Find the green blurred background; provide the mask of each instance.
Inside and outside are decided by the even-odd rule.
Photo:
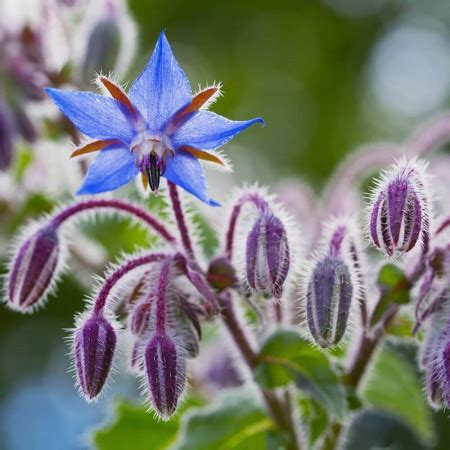
[[[302,178],[319,191],[335,167],[346,153],[360,145],[375,140],[402,139],[420,121],[447,107],[450,96],[450,2],[446,0],[325,0],[229,1],[129,0],[129,10],[138,26],[139,39],[138,54],[126,78],[132,79],[143,67],[161,30],[165,29],[176,56],[194,86],[221,81],[225,95],[213,106],[213,110],[233,119],[243,119],[260,116],[266,120],[266,128],[254,127],[224,148],[235,168],[234,175],[223,178],[226,185],[256,181],[273,186],[287,178]],[[90,282],[86,273],[84,285],[69,273],[64,279],[56,298],[33,316],[21,316],[4,309],[0,309],[0,450],[76,450],[83,447],[79,438],[88,427],[104,419],[105,399],[95,406],[86,405],[73,391],[71,375],[66,373],[69,361],[63,339],[66,334],[63,329],[72,327],[74,314],[83,308],[83,299]],[[2,226],[3,242],[8,241],[18,225],[52,207],[52,201],[35,194]],[[129,250],[143,239],[140,233],[137,239],[127,225],[109,224],[111,234],[92,231],[91,236],[103,236],[102,242],[110,256],[115,256],[121,248]],[[128,376],[122,375],[109,395],[135,395],[135,387]],[[225,198],[210,173],[211,188],[220,201]]]

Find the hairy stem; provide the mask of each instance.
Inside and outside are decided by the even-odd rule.
[[[179,195],[177,186],[168,180],[169,193],[175,218],[179,231],[183,247],[186,253],[191,259],[195,260],[195,255],[185,216]]]
[[[261,212],[268,208],[267,202],[259,193],[253,192],[255,193],[247,193],[241,196],[234,205],[230,216],[228,228],[226,233],[225,244],[225,254],[231,261],[232,256],[235,233],[238,219],[244,205],[248,203],[253,203]]]
[[[161,335],[165,333],[166,323],[166,301],[167,291],[169,286],[170,276],[170,272],[173,261],[173,257],[166,257],[162,263],[161,268],[158,275],[158,279],[156,289],[156,329],[157,333]]]
[[[94,200],[86,200],[75,203],[63,209],[52,218],[51,225],[56,227],[80,213],[88,211],[94,211],[100,209],[113,210],[137,220],[153,230],[167,242],[171,244],[176,244],[176,238],[170,232],[163,222],[144,209],[140,207],[124,201],[115,199],[98,199]]]

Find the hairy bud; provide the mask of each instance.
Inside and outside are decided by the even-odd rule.
[[[429,208],[429,203],[425,192],[424,165],[416,161],[398,163],[391,171],[386,173],[380,181],[374,195],[369,221],[369,230],[373,244],[387,255],[390,256],[407,252],[414,248],[417,242],[425,237],[428,232]]]
[[[177,407],[179,398],[185,386],[186,370],[186,364],[184,359],[171,337],[165,334],[160,334],[156,333],[150,340],[145,351],[145,369],[146,373],[153,406],[160,416],[166,420],[175,412]]]
[[[282,295],[282,289],[288,273],[290,264],[290,253],[286,230],[281,220],[270,211],[265,211],[260,215],[249,234],[247,239],[246,256],[246,270],[247,280],[250,286],[254,289],[270,292],[274,296],[279,299]]]
[[[76,328],[74,339],[74,347],[75,365],[77,378],[81,391],[85,398],[89,401],[95,400],[103,388],[110,372],[116,345],[116,333],[112,325],[102,316],[90,317]]]
[[[23,312],[30,312],[36,307],[42,304],[50,290],[54,286],[59,270],[62,250],[60,240],[57,229],[51,226],[47,226],[39,229],[21,244],[12,262],[8,276],[8,284],[7,288],[8,296],[8,303],[11,308]]]
[[[440,309],[438,313],[433,315],[433,319],[430,323],[422,349],[421,363],[426,375],[426,386],[427,394],[430,405],[437,409],[444,407],[450,407],[450,322],[447,318],[444,322],[441,315],[447,313],[447,311]]]
[[[328,348],[340,342],[345,333],[347,327],[353,295],[353,287],[350,272],[348,266],[341,259],[327,255],[325,258],[317,262],[312,270],[311,277],[307,286],[306,307],[307,321],[309,329],[313,338],[317,344],[323,348]]]
[[[130,314],[130,329],[132,333],[136,336],[140,336],[147,330],[150,323],[151,310],[153,305],[154,295],[151,294],[135,304]]]

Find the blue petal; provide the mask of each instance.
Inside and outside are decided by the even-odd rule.
[[[209,198],[207,191],[207,185],[204,170],[197,158],[186,152],[178,151],[174,157],[169,160],[167,168],[164,175],[171,182],[181,187],[188,192],[195,196],[202,201],[212,206],[220,206],[220,204]]]
[[[205,150],[212,150],[223,145],[233,138],[237,134],[257,122],[264,124],[264,122],[261,118],[257,118],[246,121],[233,121],[212,112],[202,110],[197,113],[175,132],[171,138],[175,148],[185,145],[191,146]]]
[[[46,92],[54,103],[73,123],[81,132],[95,139],[109,139],[113,138],[121,140],[128,143],[131,142],[134,133],[129,122],[121,110],[120,104],[115,100],[111,98],[89,92],[72,91],[68,91],[50,88],[46,88]]]
[[[94,194],[113,190],[127,183],[138,174],[138,170],[135,164],[134,158],[132,154],[128,149],[120,147],[107,147],[101,151],[89,167],[83,184],[77,192],[78,195],[85,194]]]
[[[152,56],[144,70],[135,81],[129,92],[129,96],[131,100],[137,107],[144,116],[151,130],[161,130],[169,118],[176,112],[191,101],[191,89],[189,81],[175,59],[169,44],[164,33],[161,33]]]

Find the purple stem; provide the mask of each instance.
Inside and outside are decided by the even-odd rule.
[[[168,256],[163,253],[151,253],[127,261],[127,262],[114,271],[106,280],[101,289],[95,301],[95,302],[92,314],[94,317],[102,314],[104,308],[109,295],[112,289],[121,278],[133,270],[144,265],[159,261]]]
[[[436,236],[437,235],[444,231],[444,230],[450,226],[450,217],[447,217],[441,224],[437,229],[435,232]]]
[[[164,259],[161,267],[158,278],[156,289],[156,332],[160,335],[164,335],[166,326],[166,300],[167,292],[169,287],[170,279],[170,274],[173,262],[173,256],[169,256]]]
[[[217,300],[215,292],[211,288],[200,273],[195,270],[191,270],[189,267],[189,263],[185,256],[181,253],[177,253],[174,257],[174,260],[178,263],[180,268],[184,274],[192,284],[196,288],[200,295],[206,299],[215,313],[219,310],[219,304]]]
[[[396,145],[388,143],[380,143],[366,146],[349,155],[339,166],[325,188],[324,195],[323,209],[328,214],[336,214],[342,212],[342,205],[350,189],[360,178],[374,170],[387,164],[392,163],[393,156],[399,153],[399,149]]]
[[[267,201],[258,193],[254,192],[255,193],[247,193],[243,195],[238,199],[233,208],[230,217],[228,228],[226,235],[225,250],[225,255],[231,260],[232,256],[234,240],[237,222],[238,219],[243,206],[247,203],[251,202],[262,212],[266,211],[268,207]]]
[[[168,182],[169,190],[169,194],[172,204],[173,210],[179,231],[183,246],[188,256],[194,260],[195,260],[195,256],[185,217],[176,185],[169,181]]]
[[[115,199],[111,200],[105,199],[100,199],[96,200],[91,200],[81,201],[70,206],[64,209],[53,217],[51,224],[56,227],[60,226],[61,224],[75,215],[86,211],[100,208],[116,210],[117,211],[132,216],[151,228],[157,233],[166,241],[172,244],[176,244],[176,239],[162,222],[157,218],[142,208],[134,205],[130,203]]]
[[[343,241],[345,237],[346,230],[346,226],[339,226],[334,232],[331,237],[329,245],[329,253],[331,257],[338,257],[340,254]]]

